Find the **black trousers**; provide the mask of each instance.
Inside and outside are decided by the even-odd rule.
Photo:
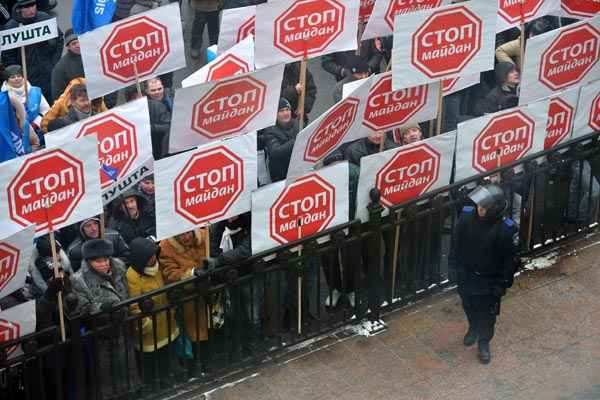
[[[202,47],[202,39],[205,25],[208,25],[209,45],[217,44],[219,33],[219,11],[213,11],[209,12],[196,10],[193,22],[192,33],[191,48],[198,49]]]
[[[496,318],[499,313],[500,299],[496,297],[487,295],[470,295],[460,294],[464,311],[468,320],[470,329],[474,329],[478,333],[479,342],[488,342],[493,338]]]

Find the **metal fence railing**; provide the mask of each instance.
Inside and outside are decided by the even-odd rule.
[[[600,158],[600,143],[594,134],[529,157],[481,176],[455,183],[393,208],[384,214],[376,189],[371,190],[370,219],[366,224],[356,220],[304,239],[251,257],[237,264],[211,271],[202,276],[175,283],[118,304],[112,310],[91,316],[69,316],[67,341],[62,343],[56,326],[0,345],[0,399],[73,399],[150,398],[162,396],[194,378],[211,380],[242,366],[254,363],[277,351],[365,318],[376,320],[382,310],[392,309],[449,284],[447,262],[453,227],[469,189],[486,179],[499,179],[510,199],[509,215],[520,224],[521,256],[531,256],[592,231],[597,226],[600,191],[596,158]],[[7,360],[7,352],[20,345],[24,354]]]

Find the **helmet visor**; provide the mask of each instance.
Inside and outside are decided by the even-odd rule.
[[[479,186],[469,193],[468,197],[473,201],[476,205],[486,209],[489,209],[494,206],[494,197],[490,191],[484,186]]]

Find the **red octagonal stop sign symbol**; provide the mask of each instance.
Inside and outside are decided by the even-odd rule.
[[[595,28],[589,24],[583,24],[575,27],[566,29],[557,36],[548,48],[542,55],[539,73],[539,81],[554,91],[576,84],[581,81],[586,74],[598,61],[600,53],[600,32]]]
[[[573,15],[585,18],[593,17],[600,12],[600,2],[596,0],[561,0],[561,6],[564,10]]]
[[[322,51],[343,32],[344,24],[345,6],[336,0],[298,0],[283,13],[275,19],[274,38],[274,46],[292,57],[308,56]]]
[[[123,118],[115,114],[111,113],[100,118],[84,123],[75,138],[96,134],[98,141],[98,155],[100,166],[105,165],[115,168],[118,172],[117,179],[122,178],[127,172],[138,156],[138,149],[136,131],[135,126]],[[100,179],[101,187],[104,188],[110,185],[114,181],[100,168]]]
[[[219,80],[224,78],[249,72],[250,68],[247,62],[230,53],[225,56],[217,62],[212,64],[209,68],[207,75],[207,81]]]
[[[411,62],[413,66],[431,78],[441,77],[445,75],[459,73],[478,52],[481,47],[483,25],[481,19],[465,7],[456,7],[448,10],[433,12],[430,16],[415,32],[412,36],[412,47]],[[448,51],[453,48],[453,52]]]
[[[391,207],[419,196],[426,192],[435,182],[439,177],[440,160],[441,156],[439,152],[426,144],[420,144],[417,146],[398,151],[380,170],[376,176],[376,186],[379,190],[381,194],[381,202],[388,207]]]
[[[374,7],[375,1],[376,0],[360,0],[359,13],[359,23],[366,23],[371,15]]]
[[[12,278],[16,275],[19,259],[20,254],[20,250],[6,243],[0,243],[0,291],[4,289],[8,284]]]
[[[146,16],[141,16],[132,20],[116,25],[100,49],[103,74],[126,84],[136,79],[135,69],[137,68],[137,74],[142,77],[152,74],[168,54],[170,50],[168,32],[165,26]]]
[[[220,146],[195,153],[188,161],[174,181],[175,199],[175,212],[196,225],[209,222],[226,214],[243,191],[244,185],[243,160],[234,154],[224,146]]]
[[[245,76],[218,83],[193,106],[191,129],[196,132],[209,138],[219,138],[241,130],[257,115],[263,110],[267,88],[265,84],[249,76]]]
[[[600,131],[600,91],[596,96],[592,103],[592,107],[591,108],[589,118],[589,126],[596,131]]]
[[[238,30],[236,38],[236,43],[240,42],[251,34],[255,36],[255,16],[252,16],[252,17],[242,24]]]
[[[440,6],[443,0],[391,0],[386,11],[384,18],[387,24],[392,31],[394,30],[394,22],[395,16],[424,10],[436,8]]]
[[[498,14],[507,22],[513,24],[532,17],[536,14],[544,2],[546,0],[518,0],[514,1],[502,0],[499,4]]]
[[[24,162],[13,179],[9,183],[7,189],[10,219],[25,227],[31,224],[36,224],[36,232],[42,231],[48,227],[48,222],[54,225],[67,221],[85,193],[85,186],[83,168],[83,163],[60,149],[55,149],[30,157]]]
[[[320,160],[335,148],[342,140],[355,120],[359,103],[359,99],[348,97],[342,101],[323,119],[319,125],[311,135],[304,153],[304,160],[310,162],[316,162]]]
[[[424,107],[427,97],[428,89],[427,85],[401,89],[396,91],[392,91],[391,83],[393,78],[389,75],[380,79],[370,90],[367,103],[364,114],[363,124],[375,131],[387,130],[401,125],[405,123],[420,110]]]
[[[0,343],[9,341],[14,340],[20,337],[20,325],[14,322],[3,319],[0,318]],[[6,348],[7,355],[11,355],[16,349],[17,345]]]
[[[296,181],[284,189],[271,207],[269,213],[269,236],[280,244],[285,244],[319,232],[325,229],[335,216],[335,188],[316,174],[311,174]]]
[[[517,110],[492,118],[475,139],[472,164],[475,169],[481,172],[485,172],[514,161],[525,155],[532,148],[535,124],[534,120],[529,117],[519,110]]]
[[[549,106],[548,118],[546,128],[546,137],[544,143],[544,149],[550,149],[563,140],[571,132],[574,110],[568,103],[559,98],[555,98],[550,101]]]

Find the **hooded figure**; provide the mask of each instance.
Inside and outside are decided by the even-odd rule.
[[[101,399],[110,399],[138,389],[139,383],[134,352],[131,346],[133,341],[129,338],[125,339],[129,332],[120,321],[127,316],[127,309],[123,307],[112,310],[116,304],[128,299],[128,288],[125,273],[126,269],[122,261],[113,257],[113,247],[112,242],[102,239],[93,239],[85,242],[82,247],[83,260],[80,269],[74,275],[72,280],[73,290],[78,299],[77,312],[86,318],[87,324],[95,330],[94,339],[95,351],[91,352],[96,358],[90,361],[96,366],[98,385],[101,389]],[[112,322],[111,327],[106,326]]]
[[[503,189],[498,184],[490,184],[483,186],[479,186],[468,195],[472,204],[464,207],[455,227],[449,259],[449,271],[455,275],[458,290],[469,325],[469,329],[464,338],[464,346],[471,346],[478,340],[479,360],[486,365],[492,359],[489,344],[494,334],[496,316],[499,315],[501,298],[513,284],[513,277],[518,265],[518,228],[514,221],[502,216],[508,205]]]
[[[299,128],[297,120],[292,117],[292,108],[289,102],[286,98],[282,97],[279,102],[279,106],[275,125],[264,129],[261,134],[265,152],[268,158],[269,173],[273,182],[285,179],[287,172],[294,144]]]
[[[142,317],[137,325],[137,332],[142,335],[141,346],[139,338],[134,341],[137,350],[141,352],[144,365],[144,380],[148,386],[152,385],[156,378],[165,378],[169,376],[168,366],[176,363],[169,363],[169,346],[179,335],[179,330],[176,323],[174,309],[169,312],[163,311],[156,313],[151,311],[165,307],[169,305],[168,296],[164,292],[151,298],[152,309],[143,311],[147,315]],[[162,288],[165,284],[159,266],[158,256],[160,248],[153,240],[146,238],[135,238],[131,243],[131,264],[127,271],[127,279],[130,297],[140,296],[148,292]],[[137,301],[130,305],[130,312],[139,316],[142,312]],[[159,376],[155,375],[154,363],[158,356]]]
[[[485,97],[482,102],[478,103],[475,107],[475,113],[480,116],[484,114],[493,113],[506,109],[518,106],[518,95],[520,80],[520,74],[517,66],[508,62],[500,62],[495,66],[496,85]]]
[[[28,271],[32,279],[32,284],[30,288],[35,298],[44,294],[48,287],[47,282],[54,276],[53,263],[50,241],[47,236],[41,236],[36,241],[30,261]],[[58,241],[56,242],[57,248],[59,267],[72,276],[73,272],[70,260]]]
[[[136,188],[132,188],[114,201],[114,206],[111,218],[109,222],[109,227],[119,232],[128,245],[134,238],[141,237],[156,236],[155,215],[149,211],[146,200],[142,194]]]
[[[59,59],[62,52],[63,36],[59,29],[57,38],[52,39],[25,46],[25,51],[28,69],[28,79],[31,84],[41,88],[44,96],[47,100],[51,98],[50,86],[52,69]],[[53,18],[48,14],[37,9],[35,0],[20,0],[12,7],[11,20],[4,25],[3,29],[6,30],[18,27],[20,24],[27,25]],[[1,57],[3,65],[22,65],[20,47],[2,52]]]
[[[68,248],[67,253],[72,265],[73,271],[78,271],[81,265],[82,257],[82,247],[85,242],[92,239],[98,239],[100,236],[100,219],[97,217],[93,217],[82,221],[79,226],[79,235],[71,244]],[[104,238],[112,243],[114,251],[113,256],[121,259],[126,264],[128,264],[129,248],[120,233],[111,229],[105,229]]]

